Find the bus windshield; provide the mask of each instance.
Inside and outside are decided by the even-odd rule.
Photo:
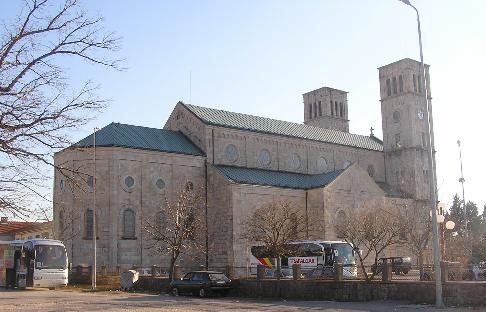
[[[66,252],[64,246],[58,245],[36,245],[34,248],[36,253],[35,262],[35,269],[67,269],[68,263]]]
[[[332,243],[332,246],[335,251],[337,251],[336,256],[336,262],[342,262],[344,266],[345,265],[355,265],[356,263],[355,255],[353,249],[351,245],[347,243]]]

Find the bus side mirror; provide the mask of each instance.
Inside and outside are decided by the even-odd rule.
[[[72,271],[72,264],[70,261],[68,264],[68,270],[71,271]]]

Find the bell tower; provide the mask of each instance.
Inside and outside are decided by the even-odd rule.
[[[322,87],[322,88],[303,94],[304,110],[304,123],[307,125],[336,130],[345,132],[349,132],[348,108],[347,97],[347,92],[327,87]]]
[[[432,172],[428,165],[428,152],[430,141],[427,129],[428,118],[426,105],[424,83],[420,70],[421,66],[420,62],[407,58],[379,68],[380,93],[382,117],[383,141],[385,160],[386,181],[390,185],[416,199],[427,199],[429,195],[429,176]],[[427,84],[429,86],[429,66],[425,65]],[[427,91],[430,99],[430,87]]]

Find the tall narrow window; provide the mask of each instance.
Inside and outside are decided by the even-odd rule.
[[[312,119],[312,104],[309,104],[309,119]]]
[[[391,96],[391,84],[390,79],[388,79],[386,80],[387,96]]]
[[[335,113],[338,117],[339,114],[338,107],[338,103],[339,102],[335,101]]]
[[[392,77],[392,83],[393,93],[394,95],[397,94],[397,82],[396,77]]]
[[[123,238],[126,239],[134,239],[135,237],[135,215],[134,211],[130,209],[126,209],[123,213]]]
[[[332,99],[330,102],[331,114],[332,115],[334,115],[334,107]]]
[[[313,110],[314,108],[314,117],[317,117],[317,105],[315,101],[314,103],[313,106],[314,104]]]
[[[339,103],[340,109],[340,117],[343,117],[343,106],[342,102]]]
[[[414,92],[417,92],[417,87],[416,76],[417,75],[413,74],[413,80]]]
[[[419,76],[417,76],[418,80],[418,92],[421,93],[422,93],[422,78],[419,74]]]
[[[85,215],[85,239],[93,239],[93,210],[91,209],[87,209]]]
[[[322,116],[322,105],[320,104],[322,104],[320,100],[318,103],[318,106],[319,116]]]
[[[399,92],[402,93],[403,93],[403,79],[402,75],[399,75],[399,80],[398,78],[399,82]]]
[[[422,143],[422,147],[425,148],[427,147],[427,143],[426,136],[424,132],[422,132],[421,135]]]

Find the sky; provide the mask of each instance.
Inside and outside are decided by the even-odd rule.
[[[184,0],[171,1],[83,0],[82,4],[90,16],[104,16],[106,29],[122,37],[122,47],[116,56],[123,58],[126,69],[120,72],[82,63],[68,64],[73,86],[89,79],[100,85],[98,95],[110,100],[109,107],[97,115],[96,119],[71,134],[73,141],[77,141],[92,133],[94,127],[103,127],[112,121],[149,127],[162,128],[176,103],[180,100],[197,105],[295,122],[303,122],[303,93],[325,86],[348,91],[350,132],[369,136],[371,126],[375,129],[375,135],[381,138],[381,111],[379,97],[378,67],[406,58],[420,60],[415,10],[397,0]],[[430,64],[430,69],[437,167],[439,200],[450,206],[454,193],[461,194],[459,150],[457,140],[461,141],[466,200],[474,201],[482,209],[486,199],[482,192],[482,176],[486,175],[485,163],[482,157],[486,149],[483,145],[485,96],[480,91],[486,87],[486,23],[484,16],[486,0],[410,0],[420,12],[425,63]],[[1,19],[10,18],[20,9],[21,1],[2,2]]]

